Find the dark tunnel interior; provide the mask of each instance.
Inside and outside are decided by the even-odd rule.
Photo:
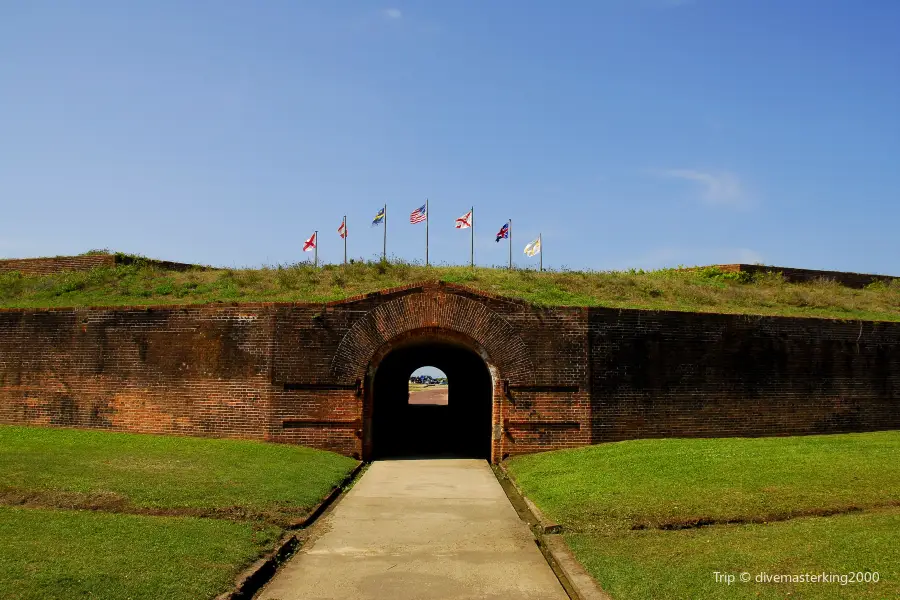
[[[393,350],[382,360],[375,373],[373,386],[372,431],[372,458],[457,457],[490,459],[491,444],[492,390],[491,376],[486,364],[477,354],[463,347],[444,342],[429,342],[406,346]],[[448,402],[446,406],[409,404],[408,380],[413,371],[422,366],[433,366],[444,372],[448,380]]]

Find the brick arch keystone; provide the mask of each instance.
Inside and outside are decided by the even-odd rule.
[[[409,332],[425,329],[444,329],[468,336],[485,350],[492,364],[499,369],[503,377],[517,383],[533,383],[535,369],[526,345],[514,327],[500,315],[479,302],[454,294],[427,291],[406,295],[376,307],[355,323],[342,339],[332,361],[331,372],[334,382],[350,383],[363,376],[374,355],[390,341]]]

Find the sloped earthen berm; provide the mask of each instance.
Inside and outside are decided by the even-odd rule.
[[[326,304],[250,304],[23,310],[0,310],[0,422],[100,428],[124,431],[243,438],[302,444],[363,458],[430,454],[486,457],[496,461],[510,455],[633,438],[789,435],[900,429],[900,323],[568,307],[544,308],[450,284],[423,283]],[[447,373],[451,387],[448,407],[412,406],[406,402],[406,380],[413,369],[432,364]]]

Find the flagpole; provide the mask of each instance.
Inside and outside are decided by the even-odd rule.
[[[315,243],[314,248],[314,267],[317,268],[318,243],[317,231],[314,231],[314,239]]]
[[[426,221],[426,250],[425,254],[426,262],[426,268],[429,264],[428,246],[429,228],[429,216],[430,218],[429,211],[428,200],[426,197],[425,223]]]
[[[474,205],[471,210],[471,222],[470,229],[471,243],[470,258],[471,266],[474,270]]]
[[[346,220],[346,214],[343,219],[344,233],[344,265],[347,266],[347,238],[348,234]]]
[[[512,259],[512,236],[511,217],[508,221],[508,239],[509,245],[508,243],[509,251],[509,270],[512,270],[513,266]]]
[[[384,230],[383,233],[383,252],[382,261],[386,261],[386,241],[387,221],[386,204],[384,204],[383,211]]]
[[[543,234],[539,233],[539,241],[538,239],[539,245],[538,243],[539,249],[539,266],[540,264],[539,271],[543,272],[542,271],[542,262],[543,254],[542,239],[542,235]]]

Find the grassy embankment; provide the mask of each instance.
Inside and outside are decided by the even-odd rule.
[[[228,589],[236,574],[273,546],[289,522],[308,513],[355,465],[357,461],[334,454],[301,447],[242,441],[139,435],[91,431],[2,426],[0,430],[0,548],[0,598],[33,599],[67,599],[72,597],[207,599]]]
[[[509,460],[509,471],[526,494],[550,517],[563,525],[563,535],[580,561],[615,600],[655,598],[900,598],[900,431],[863,434],[752,439],[638,440],[521,457]],[[879,573],[879,583],[756,583],[757,574]],[[736,576],[733,584],[716,581],[715,572]],[[740,573],[750,573],[751,582],[740,583]]]
[[[420,392],[430,390],[447,390],[447,385],[435,384],[428,384],[408,383],[408,391],[411,393]]]
[[[140,261],[136,264],[43,276],[26,276],[16,273],[0,274],[0,307],[112,306],[117,305],[177,304],[220,302],[281,301],[324,302],[425,280],[438,280],[463,284],[479,289],[548,306],[569,305],[667,310],[900,321],[900,283],[875,284],[859,291],[826,281],[803,284],[786,283],[777,273],[748,278],[745,274],[724,273],[716,269],[613,272],[550,272],[445,266],[429,267],[400,263],[355,263],[348,265],[328,265],[315,269],[308,265],[255,269],[227,269],[168,271]]]

